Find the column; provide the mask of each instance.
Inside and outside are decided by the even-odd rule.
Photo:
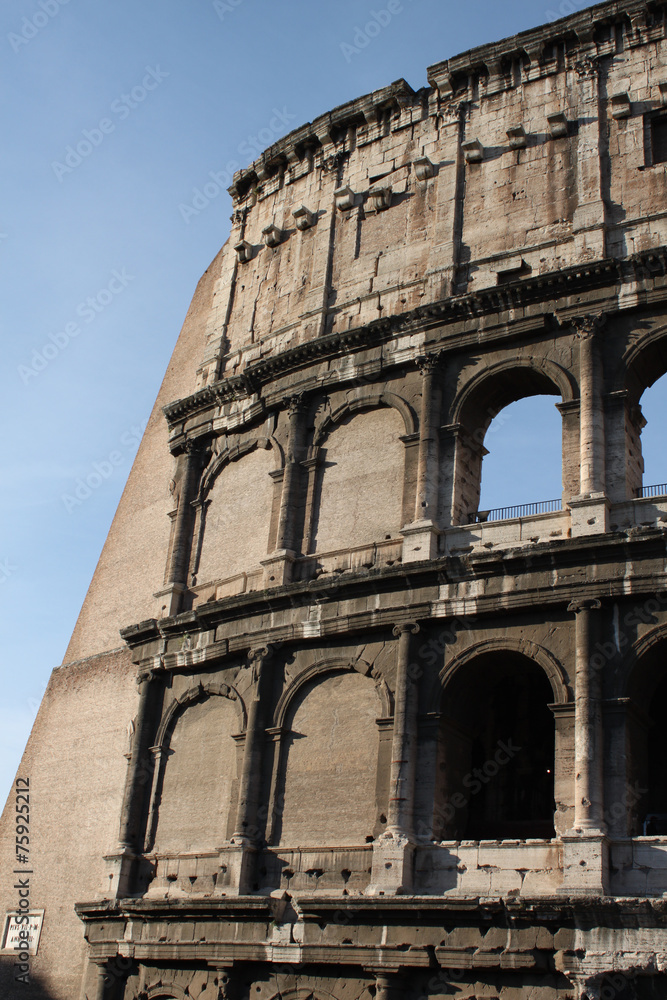
[[[265,582],[267,586],[281,586],[290,582],[298,541],[296,537],[296,516],[298,508],[301,483],[301,461],[304,456],[305,418],[306,404],[303,394],[296,394],[288,400],[288,438],[282,484],[282,490],[275,551],[268,559],[262,561],[265,571]]]
[[[137,855],[141,853],[143,845],[140,828],[145,798],[150,787],[147,777],[152,769],[146,758],[151,736],[151,705],[154,692],[153,671],[139,674],[137,681],[139,689],[139,702],[129,759],[119,829],[119,846],[116,853],[104,857],[104,871],[102,891],[107,898],[123,898],[132,893]]]
[[[376,972],[376,992],[375,996],[376,1000],[398,1000],[404,986],[404,981],[396,972]]]
[[[105,1000],[108,996],[108,988],[110,984],[110,978],[108,974],[106,960],[100,960],[93,963],[98,968],[96,984],[95,1000]]]
[[[606,894],[609,883],[609,848],[603,818],[603,740],[600,689],[600,672],[594,666],[595,616],[601,605],[598,599],[571,602],[567,610],[576,614],[575,653],[575,687],[574,818],[572,830],[562,836],[563,846],[563,881],[560,891],[564,893],[601,896]]]
[[[394,633],[398,638],[398,658],[396,676],[394,723],[387,832],[398,838],[411,839],[413,835],[415,764],[417,729],[417,703],[415,685],[409,675],[410,649],[410,635],[419,632],[419,626],[413,622],[395,627]]]
[[[422,382],[417,481],[414,522],[403,529],[404,541],[403,562],[437,559],[439,532],[437,525],[439,474],[439,424],[436,420],[438,409],[439,392],[437,380],[440,358],[439,354],[430,354],[417,359]]]
[[[603,828],[602,808],[603,798],[603,753],[600,687],[600,672],[590,665],[594,649],[592,619],[594,611],[601,608],[600,600],[595,600],[570,603],[568,610],[576,614],[575,720],[575,810],[573,827],[575,831],[591,830],[601,832]]]
[[[193,532],[194,512],[192,505],[198,486],[200,456],[193,441],[186,441],[181,458],[182,473],[177,512],[175,517],[169,562],[166,573],[165,588],[154,596],[162,599],[167,598],[167,613],[170,617],[182,610],[182,596],[187,588],[189,557]]]
[[[146,785],[144,778],[146,763],[145,757],[150,740],[149,725],[151,688],[154,675],[150,671],[138,676],[139,703],[135,726],[121,817],[120,832],[120,847],[124,850],[140,850],[138,825],[142,807],[143,789]]]
[[[241,895],[252,891],[255,877],[259,837],[257,822],[262,772],[265,721],[265,691],[268,687],[269,663],[272,653],[271,646],[250,650],[248,656],[255,688],[255,696],[249,703],[235,830],[229,847],[223,849],[224,862],[228,868],[230,879],[229,891]]]
[[[289,422],[288,441],[285,465],[276,550],[296,550],[295,530],[295,513],[298,501],[299,481],[299,464],[303,456],[303,446],[305,405],[303,394],[292,396],[289,401],[288,408]]]
[[[599,533],[607,530],[609,506],[606,496],[605,469],[605,419],[602,390],[603,376],[598,340],[604,321],[604,315],[576,317],[572,322],[579,344],[580,428],[579,457],[580,461],[579,495],[570,500],[573,536]]]
[[[605,441],[604,412],[601,387],[602,380],[601,361],[596,334],[602,324],[602,317],[586,316],[575,320],[573,325],[577,331],[580,349],[580,495],[585,496],[597,493],[605,493]]]
[[[435,418],[435,401],[434,384],[440,361],[439,355],[428,355],[418,359],[422,380],[422,390],[418,466],[417,492],[414,521],[429,521],[433,522],[437,520],[438,478],[438,442]]]
[[[257,816],[261,778],[264,725],[264,697],[265,677],[268,672],[268,664],[272,654],[269,646],[250,651],[249,656],[256,684],[256,696],[249,704],[248,710],[242,772],[240,784],[235,831],[232,839],[234,843],[253,845],[258,841]]]
[[[371,884],[367,891],[369,895],[407,893],[412,892],[414,847],[414,796],[417,734],[417,689],[410,675],[410,635],[419,632],[419,627],[414,621],[396,626],[394,633],[398,638],[392,752],[389,780],[388,820],[386,831],[373,845]]]
[[[600,97],[600,73],[596,47],[592,39],[579,39],[582,44],[573,69],[572,90],[576,103],[572,113],[578,120],[578,127],[576,159],[578,204],[573,217],[574,245],[577,260],[604,259],[606,252],[605,242],[606,206],[603,195],[601,155],[605,145],[600,135],[606,123],[601,120],[604,107]]]

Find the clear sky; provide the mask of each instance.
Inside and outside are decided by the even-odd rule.
[[[427,65],[590,5],[576,0],[468,0],[393,0],[389,19],[386,0],[341,0],[324,4],[300,0],[5,0],[0,10],[0,102],[2,118],[0,241],[3,442],[0,547],[2,644],[0,718],[0,798],[4,801],[50,672],[62,659],[149,413],[197,281],[228,235],[231,201],[225,190],[196,215],[184,209],[212,174],[246,164],[271,141],[337,105],[403,77],[416,89],[426,84]],[[547,463],[541,482],[524,485],[509,469],[517,444],[495,450],[498,471],[485,475],[485,501],[490,506],[559,496],[559,471]],[[100,485],[80,503],[72,503],[77,479],[103,469]],[[361,48],[358,32],[377,14],[384,27]],[[531,420],[519,411],[506,425],[526,430]]]

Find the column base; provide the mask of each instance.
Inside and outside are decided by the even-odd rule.
[[[153,597],[160,602],[160,606],[156,618],[172,617],[176,615],[181,611],[183,596],[187,589],[186,587],[180,584],[174,584],[163,590],[153,594]]]
[[[227,869],[224,890],[227,895],[236,896],[247,895],[255,890],[256,861],[258,852],[254,844],[242,843],[234,843],[220,850],[220,859],[221,865],[225,865]]]
[[[371,896],[410,894],[413,888],[413,874],[415,845],[406,837],[387,833],[373,843],[371,883],[364,894]]]
[[[571,536],[576,537],[604,533],[609,530],[609,523],[610,503],[604,493],[594,493],[584,496],[578,496],[571,498],[568,505],[571,512]]]
[[[563,845],[563,882],[558,892],[567,895],[604,896],[608,893],[609,880],[609,842],[605,833],[598,830],[573,830],[561,837]]]
[[[104,856],[105,868],[105,878],[101,889],[104,899],[117,899],[126,898],[131,895],[132,878],[137,860],[137,855],[128,848],[124,848],[114,855]]]
[[[278,550],[266,559],[262,560],[261,564],[264,568],[264,587],[268,589],[287,585],[292,581],[293,573],[293,568],[296,557],[296,553],[291,550]]]
[[[404,540],[402,558],[403,564],[436,559],[439,554],[439,538],[442,532],[433,521],[419,521],[406,526],[400,530]]]

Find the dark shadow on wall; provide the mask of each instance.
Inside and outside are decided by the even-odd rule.
[[[0,996],[5,1000],[64,1000],[65,993],[57,994],[46,985],[41,977],[29,970],[26,974],[22,966],[16,965],[11,957],[3,955],[0,959]]]

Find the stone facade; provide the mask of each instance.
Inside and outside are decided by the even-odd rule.
[[[18,775],[31,787],[30,909],[44,920],[29,987],[17,986],[13,955],[0,953],[2,995],[59,1000],[276,1000],[408,1000],[455,995],[464,1000],[658,998],[667,993],[667,756],[661,724],[667,702],[667,487],[647,491],[642,482],[640,397],[667,369],[667,3],[612,0],[572,17],[430,67],[428,88],[415,93],[404,80],[344,106],[291,133],[233,179],[233,233],[200,283],[62,667],[54,672]],[[563,420],[562,495],[558,502],[493,512],[478,510],[485,435],[494,417],[511,402],[532,395],[552,395]],[[14,794],[1,817],[3,914],[18,906]]]

